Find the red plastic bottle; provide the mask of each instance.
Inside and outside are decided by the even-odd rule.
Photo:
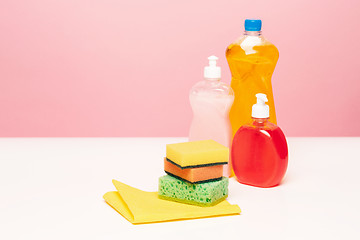
[[[254,105],[252,113],[253,123],[240,127],[234,136],[232,144],[231,154],[231,158],[233,170],[238,181],[241,183],[258,187],[273,187],[279,185],[286,172],[288,163],[288,151],[286,139],[281,129],[276,125],[268,121],[269,117],[269,107],[265,103],[267,99],[265,94],[256,94],[257,99],[257,104]]]

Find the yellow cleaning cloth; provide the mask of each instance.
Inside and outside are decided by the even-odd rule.
[[[134,188],[113,179],[113,183],[117,190],[115,191],[107,192],[103,197],[105,201],[129,221],[134,224],[161,222],[175,220],[193,219],[198,218],[219,216],[239,214],[241,211],[238,205],[232,205],[228,202],[226,200],[212,207],[202,207],[159,199],[157,192],[147,192]]]

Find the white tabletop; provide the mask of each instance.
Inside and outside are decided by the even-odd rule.
[[[360,138],[289,138],[289,168],[282,185],[274,188],[264,189],[247,186],[237,183],[234,179],[230,180],[228,202],[239,205],[242,210],[241,215],[151,224],[133,225],[105,203],[102,197],[105,192],[115,190],[110,180],[114,179],[146,191],[157,191],[158,176],[163,175],[163,160],[166,144],[185,141],[185,138],[1,138],[0,146],[0,239],[125,239],[122,237],[158,237],[158,239],[229,239],[233,237],[243,239],[360,239]]]

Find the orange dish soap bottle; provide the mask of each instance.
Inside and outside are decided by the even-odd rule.
[[[226,52],[226,56],[230,70],[232,75],[231,86],[234,91],[235,97],[234,102],[230,111],[229,116],[232,127],[233,136],[241,126],[251,121],[251,107],[255,102],[253,98],[255,94],[260,92],[264,93],[268,96],[270,109],[271,112],[269,121],[276,124],[276,119],[271,80],[272,75],[279,57],[279,53],[276,47],[263,37],[261,30],[262,21],[260,20],[245,19],[245,32],[238,40],[228,46]]]
[[[264,103],[267,102],[266,94],[256,94],[257,99],[257,103],[252,106],[252,124],[243,125],[236,133],[233,139],[231,153],[231,157],[232,165],[237,181],[241,183],[258,187],[273,187],[279,185],[286,172],[288,163],[288,149],[285,137],[281,129],[276,125],[268,121],[269,117],[269,106]]]

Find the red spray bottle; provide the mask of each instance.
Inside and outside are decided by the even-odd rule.
[[[279,185],[286,172],[288,163],[288,151],[286,139],[281,129],[276,125],[268,121],[269,117],[269,106],[264,103],[268,101],[265,94],[260,93],[256,94],[257,99],[257,103],[252,106],[252,117],[253,121],[251,124],[243,125],[235,134],[232,142],[231,157],[232,165],[237,181],[241,183],[258,187],[273,187]]]

